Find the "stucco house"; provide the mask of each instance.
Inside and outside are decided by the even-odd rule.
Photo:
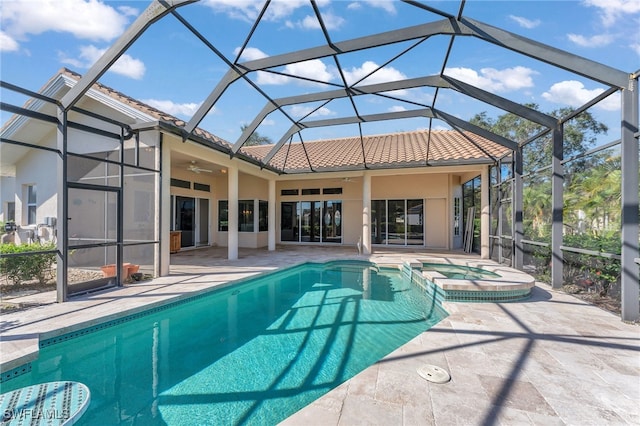
[[[268,145],[243,147],[234,155],[229,155],[232,144],[200,128],[183,141],[181,129],[185,122],[96,82],[69,116],[68,152],[70,165],[68,175],[68,232],[70,244],[79,244],[70,257],[70,266],[95,267],[115,262],[116,250],[107,243],[116,239],[117,220],[123,220],[124,261],[140,264],[142,269],[158,276],[169,273],[170,252],[214,245],[227,247],[230,260],[236,258],[239,247],[275,249],[276,244],[350,245],[369,252],[379,245],[408,246],[447,250],[462,248],[462,183],[488,172],[489,165],[509,151],[505,147],[472,133],[449,131],[415,131],[342,139],[339,144],[329,140],[284,144],[265,166],[259,162],[274,146]],[[14,219],[18,227],[16,241],[54,241],[59,223],[58,193],[65,187],[56,165],[58,130],[54,122],[55,106],[34,98],[23,107],[43,116],[18,114],[3,126],[2,139],[13,143],[2,143],[2,220]],[[63,68],[38,93],[59,100],[82,76]],[[124,180],[123,192],[96,191]],[[108,117],[113,123],[101,121],[93,113]],[[121,219],[116,213],[119,202],[124,206]],[[115,170],[118,160],[125,164],[120,173]],[[362,211],[368,201],[371,211]]]

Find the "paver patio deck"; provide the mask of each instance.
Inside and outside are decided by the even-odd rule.
[[[640,425],[640,326],[623,323],[617,316],[539,283],[527,301],[506,303],[443,303],[450,315],[430,330],[418,336],[380,361],[284,421],[284,425],[452,425],[526,424],[545,425]],[[264,250],[240,250],[240,259],[226,261],[226,248],[216,248],[185,251],[172,256],[171,276],[74,298],[68,303],[47,305],[4,315],[0,323],[0,353],[3,370],[17,366],[37,356],[38,337],[43,333],[48,337],[120,316],[123,312],[140,311],[177,297],[187,297],[233,280],[306,261],[322,261],[340,258],[370,259],[379,263],[399,263],[405,258],[436,256],[465,258],[466,254],[410,250],[379,250],[371,256],[358,256],[354,248],[338,247],[279,246],[275,253]],[[435,384],[420,378],[415,369],[425,364],[432,364],[448,370],[452,378],[447,384]]]

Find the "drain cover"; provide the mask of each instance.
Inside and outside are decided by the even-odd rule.
[[[445,383],[449,381],[451,377],[448,372],[441,368],[433,365],[425,365],[417,369],[418,374],[423,378],[431,382],[438,383]]]

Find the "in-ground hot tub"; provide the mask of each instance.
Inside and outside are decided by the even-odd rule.
[[[441,301],[478,302],[519,301],[528,298],[535,283],[535,279],[528,274],[506,266],[498,264],[490,260],[474,260],[451,258],[422,258],[408,263],[415,272],[419,271],[423,279],[433,284],[435,296]]]

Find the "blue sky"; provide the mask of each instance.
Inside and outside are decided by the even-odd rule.
[[[0,7],[1,80],[36,91],[63,66],[82,74],[148,5],[146,1],[51,0],[2,0]],[[628,72],[640,69],[640,0],[528,1],[490,1],[468,0],[463,15]],[[152,26],[99,81],[107,85],[187,121],[226,71],[226,65],[171,15]],[[472,38],[457,37],[444,73],[519,103],[534,102],[545,112],[566,106],[577,107],[604,90],[604,85]],[[333,42],[442,19],[442,17],[399,1],[318,1],[318,5]],[[308,0],[273,1],[243,53],[243,59],[254,59],[326,43]],[[205,0],[177,11],[212,42],[221,53],[233,62],[264,2],[243,0]],[[332,57],[279,68],[290,76],[262,73],[250,75],[273,98],[333,89],[323,82],[338,84],[342,78]],[[229,88],[200,126],[233,143],[239,137],[241,125],[249,123],[267,100],[245,82],[238,81]],[[411,48],[411,52],[391,62],[360,84],[366,84],[439,74],[450,37],[435,36]],[[410,42],[342,55],[338,59],[348,83],[353,83],[416,43]],[[394,100],[371,96],[356,97],[356,107],[360,115],[417,108],[415,103],[430,105],[436,92],[427,88],[393,92]],[[481,110],[495,117],[503,112],[448,90],[439,91],[436,107],[466,120]],[[310,119],[338,118],[355,114],[348,98],[326,104],[311,104],[285,108],[285,113],[295,120],[315,110]],[[619,137],[620,101],[616,94],[589,111],[611,128],[605,142]],[[362,124],[363,134],[376,134],[428,127],[425,118]],[[276,142],[292,124],[286,115],[276,111],[257,130]],[[358,134],[357,124],[305,131],[302,135],[304,141]],[[428,5],[456,15],[460,1],[423,1]],[[2,100],[22,104],[3,90]],[[448,128],[443,121],[433,120],[433,128]],[[300,75],[315,82],[293,78]]]

